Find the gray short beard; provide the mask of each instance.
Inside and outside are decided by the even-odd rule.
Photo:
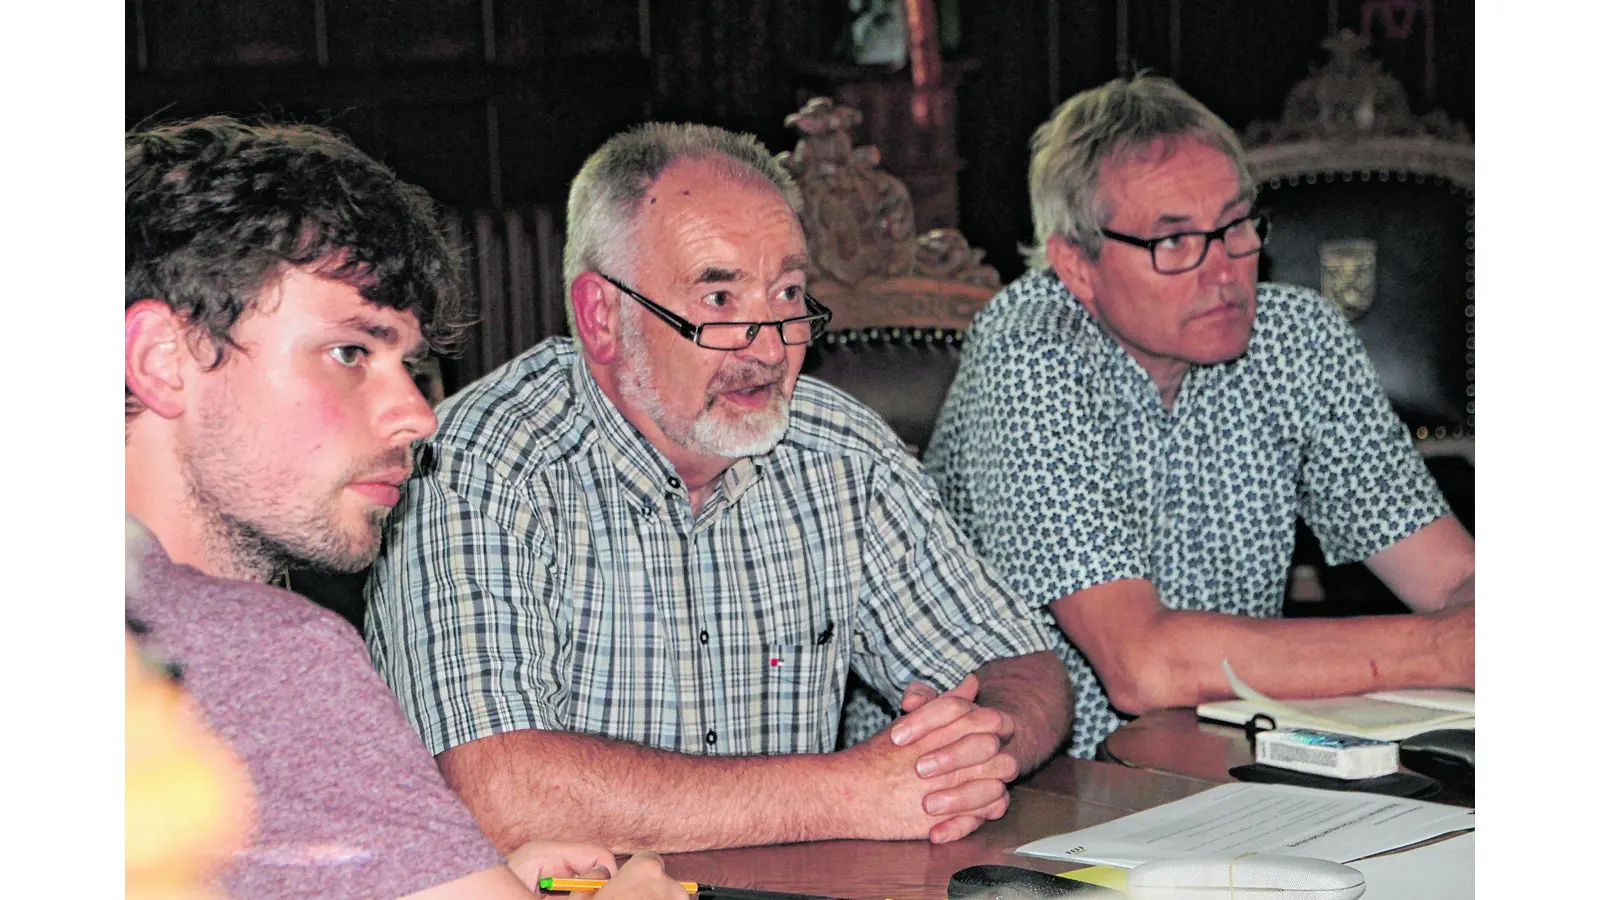
[[[641,318],[644,312],[625,306],[620,314],[617,383],[619,392],[629,404],[641,409],[670,440],[693,452],[732,459],[765,454],[774,449],[787,432],[791,397],[778,389],[776,409],[771,412],[748,415],[735,424],[711,417],[709,406],[705,407],[688,423],[675,420],[667,411],[655,375],[644,363]],[[729,376],[735,381],[763,368],[757,364]]]

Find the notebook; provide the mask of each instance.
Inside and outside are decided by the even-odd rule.
[[[1239,699],[1201,704],[1196,713],[1203,720],[1243,725],[1259,713],[1271,717],[1277,728],[1309,728],[1386,741],[1397,741],[1425,732],[1442,728],[1474,729],[1474,692],[1464,690],[1425,689],[1384,691],[1363,695],[1288,701],[1274,700],[1243,684],[1225,660],[1224,669]]]

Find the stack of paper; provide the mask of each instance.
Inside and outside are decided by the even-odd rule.
[[[1156,859],[1262,852],[1304,856],[1344,863],[1476,827],[1473,810],[1401,798],[1356,792],[1333,792],[1287,785],[1233,783],[1094,827],[1029,843],[1015,851],[1021,854],[1086,863],[1130,867]]]
[[[1361,900],[1471,900],[1474,894],[1475,834],[1468,834],[1391,855],[1348,863],[1366,875],[1367,886]]]

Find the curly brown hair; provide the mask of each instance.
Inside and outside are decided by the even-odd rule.
[[[125,136],[126,307],[144,299],[162,300],[185,319],[194,338],[208,338],[215,352],[214,367],[224,363],[235,324],[289,266],[353,285],[369,303],[415,314],[432,349],[446,353],[457,344],[467,323],[460,254],[441,228],[433,201],[420,189],[401,181],[394,172],[329,130],[309,125],[247,124],[228,117],[210,117],[137,130]]]

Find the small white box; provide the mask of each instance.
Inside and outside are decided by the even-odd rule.
[[[1256,735],[1256,762],[1266,765],[1345,780],[1355,780],[1397,773],[1399,766],[1397,743],[1372,740],[1353,736],[1307,729],[1262,731]]]

